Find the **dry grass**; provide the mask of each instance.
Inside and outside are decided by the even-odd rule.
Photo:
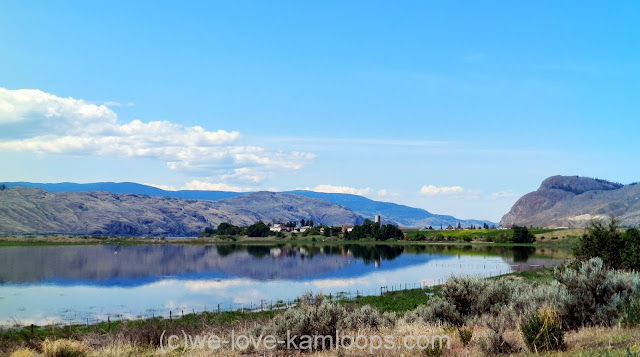
[[[31,349],[25,349],[19,349],[13,352],[10,356],[11,357],[36,357],[38,356],[37,352]]]
[[[576,228],[572,229],[562,229],[544,233],[536,234],[535,236],[537,243],[547,243],[561,239],[572,238],[578,238],[583,236],[587,231],[586,229],[582,228]],[[544,237],[544,239],[541,238]]]
[[[68,340],[46,341],[42,345],[43,356],[95,356],[126,357],[141,356],[145,357],[166,356],[189,356],[193,357],[216,356],[289,356],[293,355],[323,357],[372,355],[368,349],[362,350],[356,348],[303,353],[297,351],[285,350],[268,351],[263,348],[251,349],[243,351],[233,350],[228,346],[216,351],[204,350],[188,350],[183,354],[181,349],[174,351],[164,351],[156,347],[147,347],[119,341],[115,339],[103,340],[106,336],[85,336],[82,342]],[[597,356],[627,356],[626,349],[630,348],[633,353],[640,353],[640,328],[627,329],[616,327],[611,328],[593,327],[570,332],[565,335],[567,350],[563,352],[555,352],[537,355],[527,352],[515,354],[521,356],[578,356],[582,357]],[[378,330],[364,329],[344,332],[354,337],[360,334],[366,336],[381,335],[394,335],[394,344],[399,347],[393,350],[379,349],[373,351],[374,356],[424,356],[424,351],[417,349],[408,349],[403,347],[404,336],[417,336],[448,335],[451,339],[451,348],[444,350],[443,356],[482,356],[478,341],[484,337],[485,329],[477,326],[467,326],[473,330],[473,338],[465,348],[456,330],[435,324],[406,323],[400,320],[394,328],[382,328]],[[524,342],[518,330],[508,330],[505,334],[505,340],[512,345],[524,350]],[[10,355],[17,357],[30,357],[39,355],[33,350],[19,349]],[[230,329],[201,332],[205,334],[210,333],[226,338],[230,338]],[[59,351],[68,351],[72,354],[63,354]]]
[[[84,357],[89,355],[90,349],[84,344],[80,342],[66,339],[61,339],[53,341],[49,340],[45,340],[42,344],[42,355],[45,357]]]

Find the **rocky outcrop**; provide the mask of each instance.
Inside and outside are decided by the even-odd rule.
[[[591,221],[595,219],[607,219],[611,216],[618,218],[623,225],[635,226],[640,223],[640,186],[635,184],[624,185],[603,180],[576,176],[552,176],[543,181],[539,189],[520,198],[506,215],[504,215],[500,223],[504,226],[515,224],[540,227],[557,227],[561,226],[574,227],[585,227]]]

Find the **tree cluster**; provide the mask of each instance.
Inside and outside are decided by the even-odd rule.
[[[582,260],[587,260],[593,257],[599,257],[603,260],[604,264],[612,268],[617,269],[640,270],[640,231],[636,228],[629,228],[623,232],[620,228],[617,220],[613,216],[608,224],[598,221],[592,221],[587,228],[587,232],[580,240],[574,252],[577,259]]]
[[[398,227],[391,224],[381,225],[370,220],[366,219],[363,224],[354,226],[352,232],[344,232],[344,239],[347,240],[372,239],[381,241],[385,241],[391,239],[404,239],[404,234]]]
[[[535,238],[533,234],[529,232],[528,228],[524,226],[520,226],[514,225],[512,228],[513,233],[511,238],[511,242],[514,243],[524,243],[529,244],[535,242]]]
[[[266,237],[270,235],[273,235],[268,226],[263,221],[258,221],[251,225],[246,227],[241,227],[225,222],[219,224],[217,228],[208,227],[198,234],[199,237],[228,236],[235,236],[246,235],[250,237]]]

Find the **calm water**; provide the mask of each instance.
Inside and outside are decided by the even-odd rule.
[[[218,303],[222,310],[249,308],[293,299],[307,290],[336,294],[379,294],[381,286],[387,286],[389,290],[436,283],[452,275],[469,274],[491,276],[538,265],[556,265],[570,257],[567,251],[554,248],[524,248],[440,246],[381,246],[359,245],[303,246],[282,245],[276,246],[234,245],[205,246],[169,244],[121,246],[111,245],[0,247],[0,325],[82,322],[114,318],[134,318],[158,315],[168,316],[170,309],[174,313],[217,310]]]

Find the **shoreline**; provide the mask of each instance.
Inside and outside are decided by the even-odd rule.
[[[306,239],[276,238],[252,238],[244,236],[234,240],[211,238],[172,238],[168,239],[135,237],[127,238],[119,237],[117,238],[58,236],[32,237],[0,236],[0,247],[9,246],[35,246],[58,245],[96,245],[109,244],[132,245],[160,244],[189,245],[230,245],[234,244],[245,245],[280,245],[285,244],[308,245],[343,245],[347,244],[370,245],[400,245],[423,246],[476,246],[499,247],[510,247],[571,248],[577,240],[571,238],[562,240],[527,243],[501,243],[478,241],[435,241],[389,240],[385,241],[367,240],[346,240],[327,238],[323,236],[311,236]]]

